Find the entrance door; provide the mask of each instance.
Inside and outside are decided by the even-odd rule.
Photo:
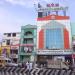
[[[68,61],[70,63],[68,64],[72,64],[72,57],[70,56],[66,56],[65,59],[65,61]]]

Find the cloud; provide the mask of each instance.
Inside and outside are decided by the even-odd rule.
[[[5,2],[10,3],[14,5],[18,5],[26,7],[30,7],[29,8],[34,6],[34,2],[36,5],[38,2],[38,0],[5,0]]]

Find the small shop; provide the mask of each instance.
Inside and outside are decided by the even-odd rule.
[[[38,63],[41,63],[44,64],[42,63],[53,64],[53,63],[58,64],[59,63],[60,65],[60,62],[69,62],[69,64],[72,64],[72,56],[70,55],[37,55],[37,59]]]
[[[13,45],[15,46],[11,46],[10,55],[11,60],[12,58],[12,62],[17,63],[18,61],[18,54],[19,46],[17,46]]]
[[[30,55],[20,55],[20,60],[21,62],[25,62],[30,61]]]
[[[2,46],[2,55],[6,57],[9,57],[10,53],[10,46]]]

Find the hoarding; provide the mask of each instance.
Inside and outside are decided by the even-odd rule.
[[[45,8],[41,7],[43,8],[38,8],[38,11],[42,11],[40,10],[45,11],[49,11],[47,10],[55,11],[64,10],[68,10],[68,7],[66,6],[61,6],[57,3],[58,4],[50,3],[52,4],[47,4]]]

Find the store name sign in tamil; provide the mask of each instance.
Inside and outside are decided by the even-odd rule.
[[[50,11],[48,10],[55,11],[64,10],[68,10],[68,7],[66,6],[61,6],[57,3],[58,4],[50,3],[52,4],[47,4],[45,8],[43,8],[43,7],[38,9],[39,11],[43,10],[41,11]]]

